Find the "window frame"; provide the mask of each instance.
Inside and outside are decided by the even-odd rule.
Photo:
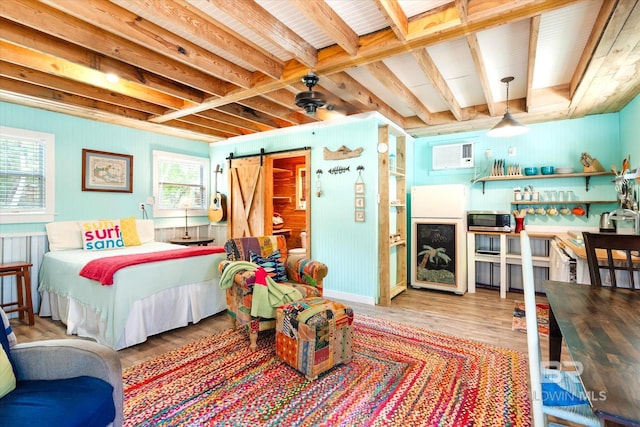
[[[160,209],[156,201],[160,200],[159,195],[159,162],[162,161],[180,160],[182,162],[190,162],[199,164],[201,166],[203,187],[204,187],[203,208],[199,209],[189,209],[189,216],[206,216],[208,212],[208,206],[211,188],[210,177],[210,159],[207,157],[202,157],[158,150],[153,150],[153,174],[152,172],[153,197],[156,202],[153,206],[153,218],[185,217],[185,209],[180,208],[168,209]]]
[[[28,209],[4,209],[0,208],[0,224],[37,223],[50,222],[54,221],[55,213],[55,134],[48,133],[4,126],[0,126],[0,139],[12,139],[38,141],[44,145],[45,149],[44,173],[43,174],[45,182],[44,208]]]

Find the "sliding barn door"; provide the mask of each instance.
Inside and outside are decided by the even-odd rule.
[[[273,184],[272,180],[273,162],[271,158],[257,156],[248,158],[232,159],[229,169],[229,181],[230,205],[228,223],[229,238],[267,235],[271,234],[273,209],[272,201],[273,193]]]

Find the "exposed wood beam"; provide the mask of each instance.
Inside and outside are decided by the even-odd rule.
[[[241,129],[242,134],[249,134],[259,132],[267,131],[272,129],[272,127],[244,120],[238,117],[218,110],[213,109],[198,113],[197,116],[205,117],[218,122],[231,125]]]
[[[465,25],[449,26],[445,29],[434,33],[423,31],[424,36],[412,38],[409,42],[399,41],[390,29],[360,37],[360,48],[356,57],[352,57],[345,53],[343,49],[337,46],[333,46],[319,50],[316,72],[323,75],[332,74],[354,67],[381,60],[387,57],[416,50],[434,44],[449,40],[453,40],[475,31],[480,31],[494,27],[508,21],[528,18],[548,10],[553,10],[574,3],[580,0],[549,0],[532,3],[528,2],[526,6],[515,5],[501,17],[495,14],[488,14],[483,18]],[[150,119],[155,122],[162,122],[222,105],[260,94],[261,92],[275,90],[293,83],[307,73],[308,69],[296,61],[288,61],[282,78],[278,83],[270,80],[256,81],[252,89],[238,90],[222,98],[205,101],[201,105],[188,108]],[[233,0],[209,0],[216,4],[226,5],[230,8],[237,4],[252,3],[243,0],[238,3]],[[455,21],[460,22],[459,16],[455,12]]]
[[[249,107],[236,103],[231,103],[217,107],[217,110],[233,115],[239,118],[267,126],[272,129],[276,129],[282,127],[289,127],[293,124],[255,110]]]
[[[53,8],[73,16],[95,27],[89,31],[90,39],[96,39],[95,31],[101,28],[108,28],[118,36],[111,35],[110,39],[100,41],[108,46],[113,46],[114,52],[123,48],[117,45],[122,42],[118,38],[125,39],[137,45],[131,51],[139,51],[141,46],[145,47],[166,57],[242,87],[251,87],[251,72],[195,44],[177,36],[167,30],[128,11],[106,0],[84,0],[80,2],[76,0],[41,0]],[[83,46],[85,40],[78,34],[74,34],[70,40]],[[28,0],[5,0],[23,2]],[[154,55],[158,61],[162,59],[158,56]]]
[[[478,41],[475,34],[466,36],[466,40],[469,47],[476,71],[480,80],[482,89],[487,105],[487,107],[491,116],[497,116],[496,109],[491,89],[491,86],[487,74],[486,68],[482,58]]]
[[[359,42],[358,36],[324,0],[307,1],[309,0],[289,0],[293,6],[307,17],[311,21],[321,29],[351,56],[355,56],[358,52]]]
[[[95,86],[55,76],[51,74],[31,69],[23,66],[10,63],[0,60],[0,75],[13,79],[59,91],[80,96],[134,110],[140,111],[149,114],[159,114],[167,109],[152,103],[119,94],[114,91],[102,89]]]
[[[139,83],[153,90],[186,100],[199,103],[204,100],[203,93],[186,85],[182,85],[139,68],[98,53],[93,52],[71,43],[4,19],[0,18],[0,25],[3,29],[0,39],[4,40],[37,52],[46,52],[51,55],[104,73],[114,73],[121,79]],[[216,86],[209,84],[208,90],[217,90]]]
[[[269,100],[261,96],[257,96],[255,97],[247,98],[237,102],[252,109],[278,118],[289,123],[290,125],[297,124],[303,124],[310,123],[315,121],[307,115],[303,114],[298,111],[292,111],[290,107],[284,107],[279,104]]]
[[[406,41],[408,34],[408,19],[397,0],[373,0],[378,9],[383,15],[389,26],[399,40]]]
[[[528,52],[527,71],[526,90],[527,110],[529,109],[531,97],[532,96],[534,72],[537,53],[537,49],[540,25],[540,15],[536,15],[530,19],[529,43]]]
[[[350,76],[345,72],[328,75],[323,78],[323,84],[327,87],[331,87],[330,91],[341,98],[353,103],[359,104],[363,111],[377,111],[401,127],[404,127],[404,118],[380,99],[368,90],[361,84]]]
[[[43,4],[28,0],[1,0],[0,5],[0,13],[3,17],[59,38],[73,42],[91,50],[136,66],[155,73],[213,94],[226,94],[232,87],[229,83],[221,81],[210,75],[191,68],[182,63],[165,57],[161,57],[152,51],[54,9]]]
[[[462,111],[460,106],[447,84],[445,79],[439,71],[434,61],[425,49],[421,49],[413,52],[414,57],[425,74],[441,97],[442,97],[456,119],[460,121],[464,119],[462,115]]]
[[[125,9],[135,5],[137,11],[142,8],[146,18],[162,28],[162,23],[168,23],[189,34],[196,36],[204,44],[208,44],[218,48],[223,48],[225,52],[250,65],[268,76],[277,79],[281,77],[284,65],[277,57],[256,47],[248,40],[240,38],[233,34],[212,17],[204,13],[187,2],[182,0],[167,1],[163,0],[109,0]]]
[[[427,124],[431,124],[431,114],[427,107],[418,99],[382,61],[368,64],[364,67],[380,82],[384,82],[385,86],[411,108],[417,116]]]
[[[251,0],[209,0],[210,3],[223,10],[228,14],[240,22],[244,22],[257,33],[266,39],[293,55],[307,68],[315,68],[317,61],[317,50],[302,38],[279,21],[258,4]]]
[[[461,23],[460,17],[455,3],[451,3],[441,7],[441,8],[432,10],[419,17],[415,17],[409,20],[407,40],[418,38],[456,27],[460,27]]]
[[[16,64],[20,64],[39,71],[70,79],[85,84],[90,84],[94,86],[119,93],[174,109],[180,109],[192,103],[153,90],[136,82],[121,80],[116,83],[112,83],[107,80],[104,73],[96,70],[45,54],[41,53],[0,40],[0,51],[2,51],[3,59]]]
[[[179,129],[169,126],[129,118],[107,112],[101,111],[91,108],[81,107],[65,103],[59,97],[55,96],[50,99],[42,98],[38,96],[31,96],[21,91],[12,92],[4,89],[0,89],[0,101],[26,106],[30,107],[74,116],[128,127],[186,139],[210,143],[217,142],[224,138],[200,134],[187,129]],[[0,88],[4,88],[4,85],[0,84]]]

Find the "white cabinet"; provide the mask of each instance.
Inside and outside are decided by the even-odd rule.
[[[505,298],[510,284],[521,284],[521,262],[520,239],[519,234],[513,233],[485,232],[467,232],[468,293],[475,292],[477,282],[482,275],[480,270],[488,271],[488,275],[491,279],[489,285],[493,284],[493,279],[497,277],[499,287],[500,297]],[[537,274],[542,279],[548,278],[548,274],[550,254],[550,242],[555,236],[554,234],[540,233],[529,233],[532,247],[532,254],[534,270],[534,279]],[[517,265],[519,268],[510,268]]]

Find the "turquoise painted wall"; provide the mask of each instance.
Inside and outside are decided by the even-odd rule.
[[[640,95],[637,95],[620,113],[620,136],[623,155],[627,154],[631,156],[631,169],[640,168]]]
[[[211,165],[224,164],[231,151],[235,156],[258,153],[262,147],[267,152],[310,146],[311,150],[312,197],[311,203],[312,229],[312,256],[328,265],[329,273],[324,282],[324,289],[372,298],[377,297],[377,206],[376,202],[377,186],[377,137],[378,122],[373,118],[336,125],[330,128],[324,128],[313,125],[300,126],[289,132],[279,132],[275,135],[266,137],[262,135],[236,138],[229,142],[211,144]],[[354,222],[354,186],[358,174],[356,169],[359,164],[365,167],[362,176],[365,183],[365,222]],[[336,161],[323,160],[323,147],[334,151],[343,145],[353,149],[364,147],[361,157]],[[323,170],[320,179],[322,190],[321,198],[315,195],[318,168]],[[349,167],[349,171],[342,174],[330,174],[328,170],[337,166]],[[226,174],[222,174],[219,189],[226,193]]]
[[[209,157],[209,148],[207,143],[183,139],[85,119],[43,110],[6,103],[0,103],[0,122],[4,126],[27,129],[55,134],[56,160],[56,221],[101,218],[113,218],[133,216],[141,218],[141,213],[138,209],[138,203],[146,201],[147,196],[152,195],[152,150],[163,150],[203,157]],[[82,148],[133,155],[133,193],[82,192],[81,187],[82,165]],[[43,224],[8,224],[0,226],[0,233],[40,232],[45,230]],[[174,220],[178,224],[182,224],[182,218],[156,220],[156,222],[170,225]]]
[[[474,210],[512,210],[510,203],[513,199],[513,189],[517,186],[533,185],[535,190],[542,192],[556,190],[573,191],[579,200],[616,200],[616,194],[610,177],[592,177],[587,192],[584,178],[571,178],[493,182],[487,183],[483,195],[481,183],[470,184],[474,176],[487,176],[494,159],[504,159],[507,164],[518,164],[523,167],[551,165],[557,167],[572,167],[581,172],[580,154],[587,151],[592,157],[597,158],[607,170],[612,163],[620,164],[623,151],[620,134],[619,113],[584,117],[580,119],[557,121],[531,125],[528,133],[517,137],[504,139],[487,137],[483,131],[416,139],[411,167],[412,185],[423,185],[447,183],[463,183],[471,186],[470,208]],[[432,170],[431,150],[434,145],[456,143],[467,141],[474,142],[476,169]],[[548,227],[598,226],[599,213],[614,209],[616,204],[603,205],[591,205],[589,218],[572,216],[526,216],[525,224]],[[509,147],[515,147],[516,155],[512,157],[508,156]],[[487,162],[485,150],[491,150],[492,157]]]
[[[56,221],[103,217],[140,216],[136,204],[151,194],[152,150],[157,149],[199,156],[210,156],[212,167],[224,161],[231,151],[236,155],[255,153],[261,148],[271,151],[308,146],[312,147],[312,189],[316,186],[316,169],[322,169],[321,181],[323,194],[320,198],[314,196],[311,202],[313,222],[313,256],[328,263],[330,272],[324,285],[332,291],[372,298],[377,297],[377,156],[377,120],[348,121],[330,128],[309,125],[298,127],[295,131],[268,136],[241,137],[231,142],[207,144],[5,103],[0,103],[0,121],[2,125],[52,133],[56,134]],[[508,140],[487,138],[482,131],[418,139],[407,144],[407,186],[442,183],[470,183],[475,173],[480,174],[486,163],[484,151],[491,148],[493,158],[501,158],[527,166],[555,165],[582,168],[579,162],[580,152],[587,151],[607,168],[614,162],[618,165],[623,155],[631,154],[633,168],[640,165],[640,95],[617,114],[610,114],[532,125],[529,134]],[[81,151],[82,147],[134,155],[133,194],[89,192],[81,192]],[[476,142],[476,170],[432,171],[431,166],[431,147],[435,144],[453,143],[462,141]],[[531,181],[540,191],[557,189],[572,190],[582,199],[616,198],[609,178],[592,178],[588,194],[581,178]],[[509,209],[514,182],[489,183],[483,196],[480,183],[472,186],[471,209]],[[550,226],[597,226],[598,214],[609,207],[593,207],[591,218],[528,218],[531,224]],[[366,166],[363,175],[366,191],[366,222],[355,223],[353,191],[358,165]],[[336,149],[342,145],[354,148],[361,146],[365,149],[361,157],[339,161],[323,161],[322,148]],[[0,233],[44,232],[44,224],[17,224],[1,226]],[[327,170],[336,166],[350,166],[350,172],[342,175],[330,175]],[[515,146],[517,154],[512,159],[507,155],[509,146]],[[220,191],[226,188],[224,173],[219,183]],[[176,224],[181,225],[181,218],[176,218]]]

